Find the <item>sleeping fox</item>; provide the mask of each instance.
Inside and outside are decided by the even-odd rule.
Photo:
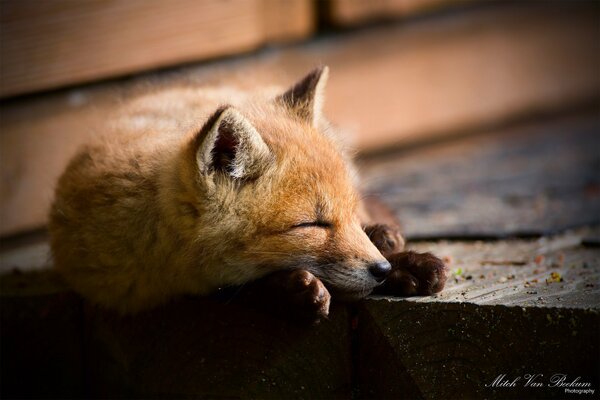
[[[326,317],[331,296],[345,300],[359,299],[373,292],[401,295],[428,295],[442,290],[448,269],[433,255],[402,252],[404,243],[397,226],[378,223],[358,192],[354,168],[338,134],[322,115],[323,93],[329,69],[321,66],[286,91],[268,87],[250,93],[230,87],[180,88],[143,96],[130,103],[106,128],[110,134],[85,147],[70,163],[58,183],[50,215],[49,227],[54,265],[72,287],[91,302],[126,314],[148,309],[181,294],[209,294],[224,287],[262,280],[263,287],[299,311]]]

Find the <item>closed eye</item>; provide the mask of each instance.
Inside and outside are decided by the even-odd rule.
[[[292,225],[292,229],[302,228],[315,227],[326,229],[332,228],[332,224],[327,222],[319,221],[313,221],[311,222],[305,222],[297,224],[293,226]]]

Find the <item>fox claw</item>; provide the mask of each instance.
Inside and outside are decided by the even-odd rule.
[[[392,266],[392,271],[384,283],[375,290],[375,294],[383,294],[401,296],[411,296],[420,295],[425,296],[440,292],[443,288],[448,277],[449,271],[446,265],[441,260],[430,253],[418,253],[411,251],[397,253],[387,257]]]

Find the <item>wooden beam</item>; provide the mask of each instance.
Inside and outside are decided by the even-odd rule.
[[[72,0],[39,1],[35,0],[8,0],[0,2],[0,34],[2,41],[0,48],[0,96],[5,97],[117,76],[194,61],[242,52],[255,48],[267,42],[295,39],[307,36],[313,29],[312,3],[307,0],[255,0],[209,1],[183,0],[172,1],[154,0],[80,1]]]
[[[433,297],[403,299],[388,297],[370,297],[358,307],[357,372],[359,398],[476,398],[502,399],[565,398],[565,387],[550,385],[553,374],[566,374],[569,383],[575,379],[590,383],[593,389],[598,388],[599,344],[597,339],[600,327],[600,266],[597,249],[588,249],[578,245],[577,241],[586,230],[538,241],[504,241],[492,243],[422,243],[414,249],[421,251],[427,250],[451,260],[452,275],[442,293]],[[515,387],[492,386],[492,382],[503,373],[511,381],[518,378]],[[543,374],[537,380],[542,386],[525,385],[527,374]]]
[[[121,317],[90,305],[65,287],[53,270],[0,274],[1,346],[2,368],[2,397],[81,397],[84,392],[89,397],[153,397],[350,398],[480,398],[505,399],[564,398],[564,387],[528,387],[523,384],[525,374],[543,374],[543,383],[558,372],[598,388],[598,334],[600,326],[600,259],[597,251],[578,244],[585,235],[598,235],[598,229],[585,228],[560,236],[534,240],[516,240],[484,243],[448,242],[419,243],[411,249],[431,252],[446,257],[453,272],[443,293],[430,297],[404,298],[375,296],[350,306],[334,303],[328,320],[313,328],[272,316],[238,298],[226,299],[187,297],[135,316]],[[521,378],[516,387],[489,387],[500,374]]]

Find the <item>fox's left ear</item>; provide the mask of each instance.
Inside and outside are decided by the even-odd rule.
[[[312,71],[282,95],[278,97],[278,100],[284,103],[289,109],[300,117],[310,122],[311,124],[316,125],[322,113],[325,86],[328,78],[329,70],[328,66],[322,66]]]
[[[212,176],[214,172],[220,172],[233,179],[252,179],[258,177],[272,163],[273,155],[261,136],[247,119],[232,106],[225,106],[218,109],[209,119],[195,140],[195,157],[200,173],[205,176]]]

